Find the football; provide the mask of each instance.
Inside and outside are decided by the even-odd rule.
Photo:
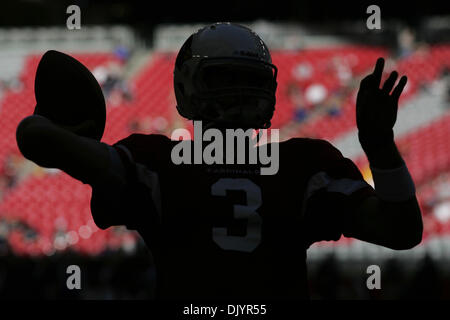
[[[55,123],[79,134],[85,136],[98,140],[102,138],[105,126],[106,118],[106,110],[105,101],[101,87],[91,72],[80,62],[74,58],[66,54],[53,50],[49,50],[42,57],[37,68],[35,79],[35,92],[36,104],[35,113],[46,117]]]

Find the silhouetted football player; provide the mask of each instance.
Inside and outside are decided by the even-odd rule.
[[[274,175],[261,175],[259,164],[174,164],[170,154],[178,142],[161,135],[133,134],[111,146],[83,136],[80,130],[70,130],[38,115],[25,118],[17,129],[17,143],[25,157],[44,167],[60,168],[73,177],[92,186],[91,210],[95,223],[102,229],[117,225],[124,225],[140,233],[154,256],[157,272],[157,295],[161,298],[307,298],[306,249],[316,241],[337,240],[343,235],[398,250],[409,249],[420,243],[422,236],[422,218],[415,194],[414,184],[394,142],[393,129],[396,120],[398,101],[407,80],[403,76],[395,87],[398,74],[394,71],[380,88],[384,60],[379,58],[373,72],[362,81],[357,99],[356,111],[360,142],[370,162],[376,190],[365,182],[355,164],[326,141],[306,138],[295,138],[279,143],[279,170]],[[268,129],[275,108],[276,70],[266,45],[252,30],[236,24],[217,23],[203,28],[189,37],[178,53],[174,73],[174,86],[179,114],[188,119],[203,121],[203,127],[224,132],[228,129]]]

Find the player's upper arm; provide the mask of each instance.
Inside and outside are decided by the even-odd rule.
[[[110,152],[107,144],[88,138],[77,135],[54,124],[46,118],[38,116],[30,116],[21,121],[17,129],[16,135],[18,147],[24,156],[28,159],[43,167],[56,168],[63,170],[68,174],[84,183],[92,184],[107,183],[115,183],[115,176],[111,176],[110,163]]]
[[[17,141],[19,148],[25,157],[39,165],[45,167],[58,168],[77,179],[92,186],[91,210],[94,220],[99,227],[104,229],[113,225],[127,225],[133,229],[143,215],[138,213],[143,210],[156,211],[151,208],[154,204],[149,196],[158,191],[159,186],[151,171],[146,170],[145,166],[135,163],[131,154],[124,145],[135,142],[137,136],[130,136],[121,143],[111,146],[92,139],[77,135],[54,124],[45,118],[38,116],[31,116],[22,121],[17,130]],[[144,149],[153,147],[139,141],[139,146]]]

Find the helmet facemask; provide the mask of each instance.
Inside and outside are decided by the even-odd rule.
[[[195,90],[191,102],[195,106],[197,117],[193,120],[201,120],[215,124],[219,126],[233,128],[268,128],[274,111],[277,68],[268,63],[251,59],[215,58],[204,58],[199,64],[193,77],[193,83]]]

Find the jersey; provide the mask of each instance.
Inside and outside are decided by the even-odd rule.
[[[110,190],[106,188],[93,188],[91,207],[94,220],[99,227],[104,229],[114,225],[125,225],[130,229],[137,230],[153,254],[157,274],[156,295],[160,298],[186,299],[206,298],[229,299],[244,298],[267,299],[308,299],[306,267],[306,251],[312,243],[324,240],[338,240],[345,232],[351,215],[365,198],[374,194],[373,188],[364,181],[360,172],[353,162],[345,157],[327,141],[315,139],[295,138],[279,143],[279,171],[273,175],[261,175],[256,165],[218,165],[174,164],[171,160],[171,150],[177,142],[161,135],[134,134],[113,145],[126,169],[127,175],[127,188],[120,191]]]

